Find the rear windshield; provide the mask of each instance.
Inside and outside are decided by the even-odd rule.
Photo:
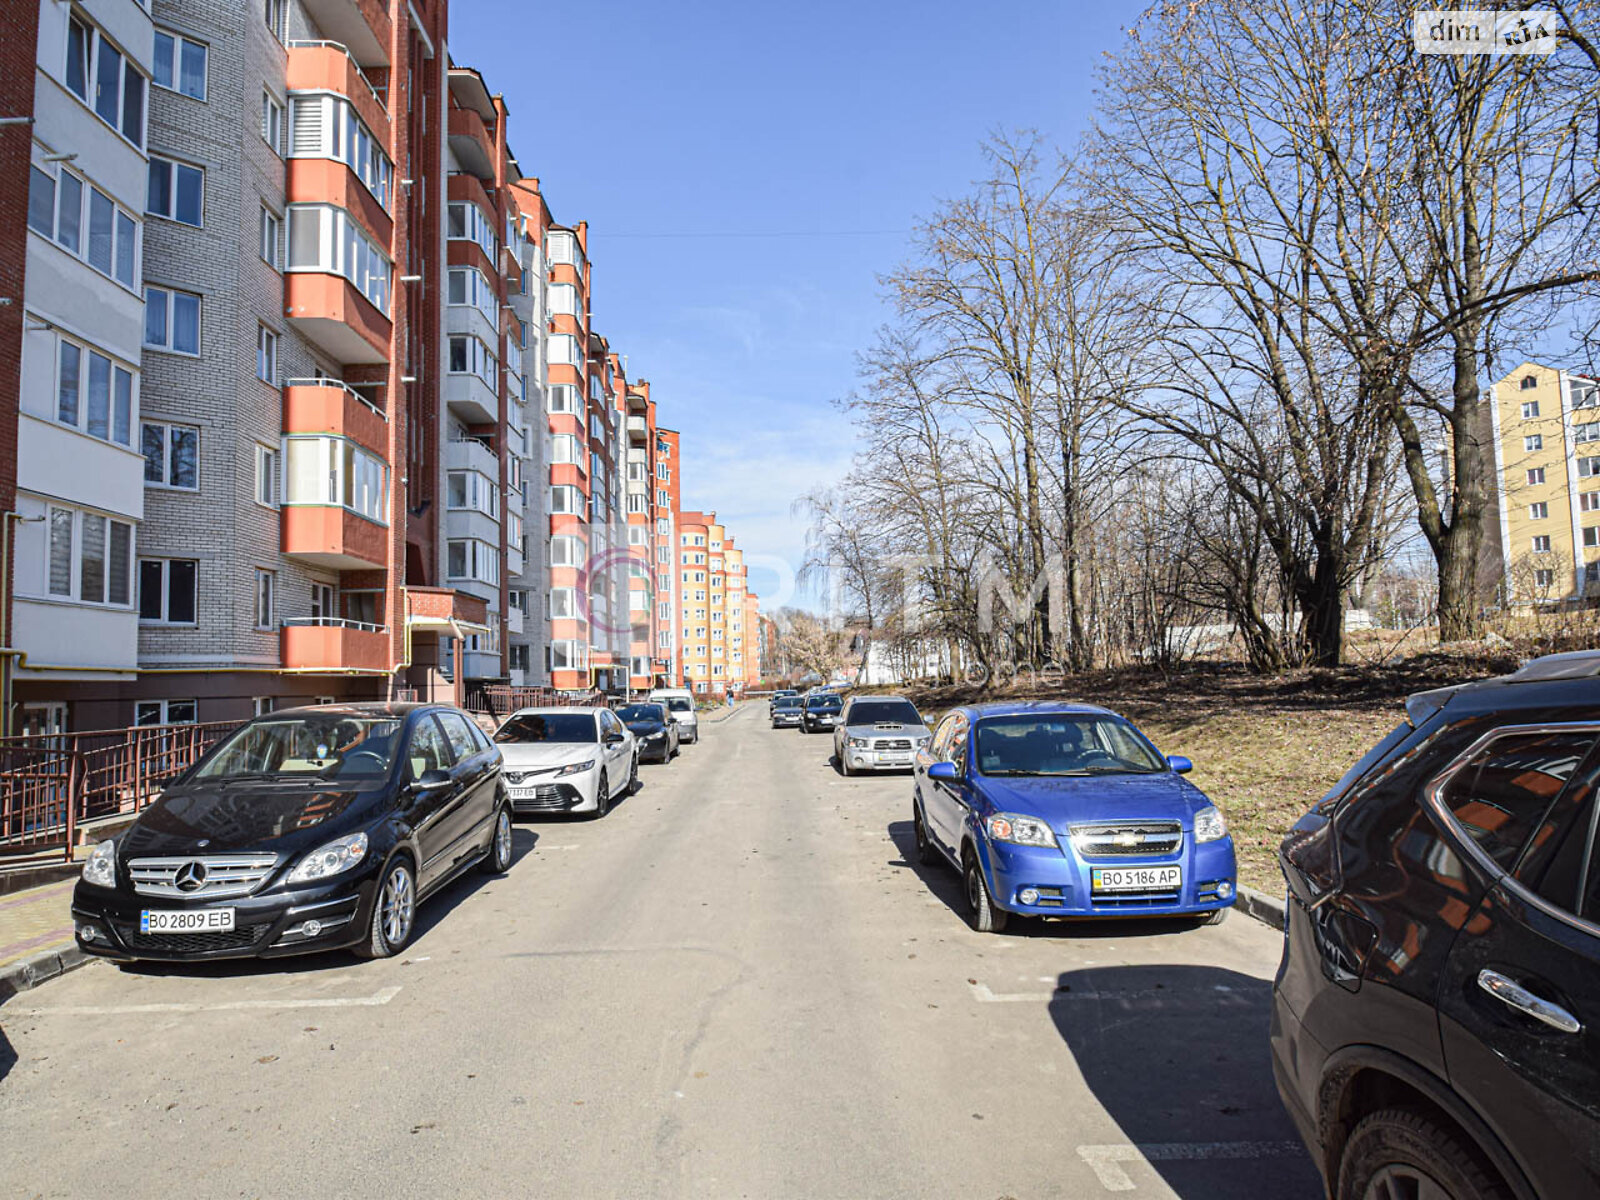
[[[858,701],[851,706],[849,720],[851,724],[882,724],[915,725],[921,724],[920,716],[914,706],[909,701],[897,700]]]
[[[671,698],[666,702],[671,712],[688,712],[693,711],[693,704],[689,699],[681,697]]]
[[[555,743],[593,743],[597,741],[596,722],[593,716],[585,713],[546,713],[542,714],[517,714],[508,719],[494,735],[494,742],[504,744]]]
[[[835,695],[812,696],[806,699],[805,708],[816,711],[838,711],[842,706],[842,699]]]
[[[779,709],[794,709],[802,707],[802,703],[799,697],[791,695],[778,697],[774,704],[774,708]]]
[[[663,706],[658,703],[626,705],[615,710],[617,717],[625,723],[650,722],[660,723],[665,721],[667,714]]]

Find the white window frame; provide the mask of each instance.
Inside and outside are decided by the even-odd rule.
[[[278,365],[279,335],[263,323],[258,328],[257,367],[257,379],[276,387],[278,380]]]
[[[58,332],[56,333],[52,376],[54,383],[51,394],[51,421],[98,441],[134,449],[134,432],[139,426],[139,393],[140,377],[137,368],[83,340]],[[106,363],[106,433],[93,432],[91,407],[95,360]],[[67,385],[65,364],[67,348],[72,348],[76,364],[76,379],[72,402],[75,410],[70,421],[63,411]],[[119,411],[121,383],[127,380],[125,404]],[[126,422],[126,438],[116,437],[119,424]]]
[[[1536,535],[1531,538],[1531,549],[1532,553],[1541,554],[1551,552],[1551,539],[1549,535]]]
[[[346,438],[322,435],[291,435],[283,439],[281,506],[339,507],[381,525],[389,524],[389,468],[383,459]]]
[[[348,280],[365,299],[387,317],[391,312],[393,264],[388,255],[345,209],[327,203],[296,203],[287,206],[287,249],[284,269],[291,273],[303,272],[339,275]],[[301,235],[303,223],[315,219],[315,239]],[[315,240],[315,256],[305,258],[306,243]]]
[[[260,209],[259,249],[261,258],[275,271],[282,271],[282,257],[281,244],[283,225],[283,219],[264,203]]]
[[[157,284],[146,284],[144,291],[147,318],[142,335],[144,348],[187,357],[199,357],[203,343],[204,299],[198,294]],[[192,301],[195,318],[195,350],[177,349],[174,338],[177,329],[176,318],[179,307],[178,300],[180,296]],[[148,312],[157,304],[164,310],[165,343],[149,341]]]
[[[1545,468],[1541,467],[1528,469],[1526,473],[1526,486],[1537,486],[1545,484]]]
[[[198,705],[195,699],[173,699],[169,700],[143,700],[135,702],[134,715],[134,726],[139,727],[162,726],[177,724],[195,724],[198,718]],[[156,720],[144,720],[144,714],[155,713]],[[174,712],[188,714],[174,716]]]
[[[201,468],[201,431],[199,427],[180,423],[148,419],[140,421],[140,449],[143,454],[147,430],[159,431],[161,450],[162,478],[154,481],[145,474],[144,483],[145,488],[181,491],[199,491]],[[174,433],[179,431],[192,435],[194,443],[194,468],[195,480],[193,484],[181,484],[172,481],[173,467]],[[150,461],[146,456],[146,472]]]
[[[151,207],[150,189],[147,182],[145,214],[193,228],[204,228],[206,201],[206,171],[204,167],[165,155],[152,153],[149,157],[148,170],[150,177],[163,170],[167,173],[167,194],[169,205],[166,211]],[[199,192],[198,219],[192,222],[178,215],[179,178],[184,171],[199,178]]]
[[[204,103],[208,100],[209,88],[209,45],[171,29],[157,26],[154,31],[156,41],[152,53],[152,66],[151,85]],[[198,47],[202,55],[200,90],[199,94],[185,90],[180,86],[182,78],[183,50],[185,46]],[[172,41],[172,57],[169,67],[169,77],[173,82],[162,84],[156,74],[159,41],[164,36]]]
[[[1525,420],[1538,418],[1540,414],[1539,407],[1539,401],[1535,400],[1521,403],[1521,417]]]
[[[135,589],[135,603],[141,624],[174,626],[181,628],[195,628],[198,624],[199,602],[199,561],[195,559],[179,559],[160,557],[141,557],[137,560],[138,568]],[[191,600],[191,610],[195,616],[188,620],[174,620],[171,615],[172,582],[171,567],[175,561],[194,564],[193,593]],[[159,605],[159,615],[154,617],[143,616],[142,591],[143,568],[147,564],[160,564]]]
[[[43,594],[47,599],[78,605],[127,611],[134,610],[137,602],[135,573],[137,558],[133,524],[108,514],[52,502],[46,508],[46,525],[43,543]],[[93,521],[105,522],[100,599],[84,597],[85,577],[86,526]],[[57,514],[67,516],[68,589],[64,592],[56,591],[53,586],[51,555],[56,534],[60,528]],[[125,530],[127,560],[125,581],[126,599],[120,602],[112,599],[113,582],[110,559],[115,526]]]
[[[283,157],[285,150],[285,131],[286,109],[285,103],[269,90],[264,88],[262,94],[260,135],[278,157]]]
[[[1529,505],[1529,520],[1542,520],[1548,518],[1548,502],[1541,501]]]
[[[288,137],[287,158],[325,158],[344,164],[386,211],[392,211],[395,169],[382,145],[349,99],[334,92],[298,91],[288,93],[287,129]]]
[[[254,628],[259,631],[276,629],[276,571],[258,567],[255,571],[254,610]]]
[[[149,114],[150,79],[140,70],[130,55],[108,38],[105,33],[79,10],[73,10],[69,18],[65,50],[70,59],[72,45],[71,30],[74,25],[83,28],[86,38],[85,91],[80,93],[70,85],[70,74],[64,62],[62,82],[66,89],[73,94],[103,123],[107,125],[121,138],[140,150],[144,150]],[[115,107],[115,117],[109,117],[99,110],[99,80],[102,54],[109,47],[120,58],[120,65],[112,99]],[[126,118],[127,81],[130,73],[140,80],[140,110],[138,127],[131,136],[125,128]]]
[[[255,484],[254,492],[256,504],[277,510],[282,490],[281,473],[281,454],[279,448],[256,443],[254,458]]]
[[[1530,453],[1542,450],[1542,433],[1524,436],[1524,452]]]

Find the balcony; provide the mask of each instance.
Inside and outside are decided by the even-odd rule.
[[[285,669],[344,671],[387,671],[391,666],[389,629],[385,627],[335,618],[310,618],[284,621],[281,628],[281,656]]]
[[[492,181],[495,177],[495,142],[482,117],[474,109],[455,107],[448,111],[448,137],[450,149],[463,169],[481,179]]]
[[[507,576],[513,578],[521,576],[526,568],[526,560],[521,548],[520,540],[508,540],[507,549]],[[520,612],[516,614],[520,621]]]
[[[389,529],[338,506],[294,504],[282,508],[282,552],[312,565],[339,570],[383,568],[389,564]]]
[[[474,438],[452,439],[447,442],[445,466],[449,470],[474,470],[497,482],[500,478],[500,463],[496,452],[484,442]]]
[[[629,415],[626,420],[627,431],[630,442],[643,444],[648,438],[648,432],[645,417]]]
[[[342,276],[316,271],[292,271],[285,275],[285,315],[299,332],[338,362],[350,364],[381,364],[389,361],[392,322]]]
[[[388,420],[384,411],[358,391],[337,380],[295,378],[286,380],[283,391],[283,429],[286,434],[328,434],[346,437],[381,457],[388,457]]]
[[[306,14],[323,34],[345,45],[356,62],[365,67],[385,68],[389,65],[387,51],[392,34],[392,24],[384,0],[301,0]]]
[[[478,375],[471,372],[453,372],[446,375],[445,398],[451,412],[470,425],[499,424],[499,398],[497,392]]]
[[[350,100],[373,135],[386,150],[391,140],[391,125],[383,95],[366,74],[347,45],[337,41],[316,41],[294,40],[287,44],[287,91],[332,92]]]
[[[446,304],[446,333],[466,334],[476,337],[490,347],[496,346],[501,332],[488,315],[475,304]]]
[[[525,619],[523,611],[517,608],[510,608],[506,614],[506,629],[508,633],[521,635],[524,631],[525,625]]]
[[[463,675],[468,680],[493,680],[505,678],[501,668],[501,658],[499,652],[473,651],[464,651],[463,656]]]

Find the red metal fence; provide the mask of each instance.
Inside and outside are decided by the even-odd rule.
[[[212,722],[71,733],[25,735],[0,739],[0,856],[60,848],[70,857],[80,822],[143,808],[158,796],[164,783],[194,763],[205,751],[236,727],[238,722]]]
[[[521,708],[576,705],[594,707],[607,705],[607,695],[601,690],[579,691],[563,691],[546,688],[491,684],[473,688],[467,695],[464,707],[470,711],[501,718]]]

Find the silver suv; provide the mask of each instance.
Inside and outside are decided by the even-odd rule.
[[[858,696],[848,699],[834,732],[835,755],[843,773],[848,776],[862,771],[911,768],[917,751],[931,740],[931,733],[912,702],[899,696]]]

